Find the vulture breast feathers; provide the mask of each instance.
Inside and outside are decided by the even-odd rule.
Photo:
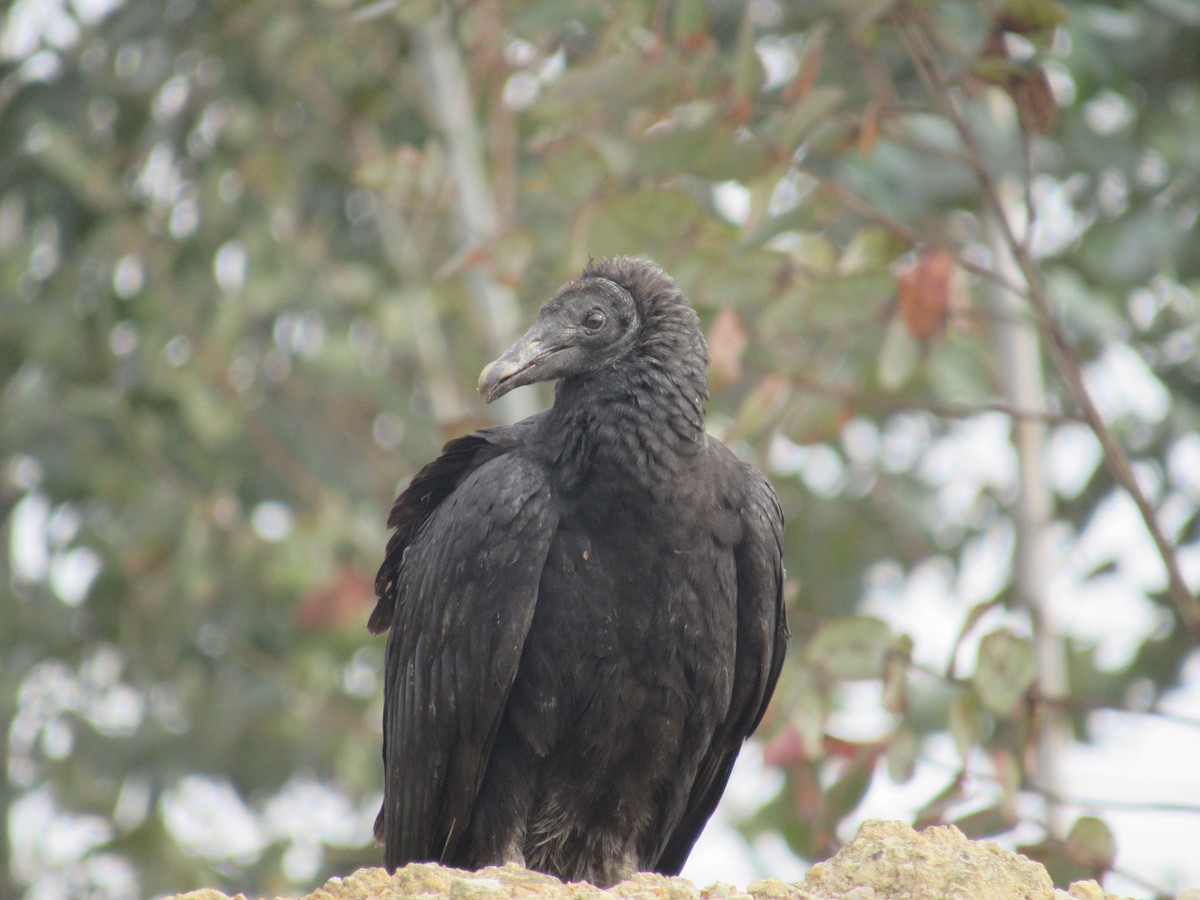
[[[471,868],[513,861],[563,878],[610,885],[640,869],[677,874],[724,789],[741,744],[759,723],[778,678],[788,635],[782,600],[782,513],[769,480],[704,432],[707,349],[696,315],[671,277],[644,259],[616,258],[594,263],[543,306],[529,331],[480,375],[479,390],[488,402],[521,385],[556,381],[553,407],[511,426],[488,428],[451,441],[396,500],[388,524],[394,530],[375,586],[379,601],[368,626],[376,634],[390,629],[386,646],[384,724],[385,793],[376,828],[389,870],[416,860]]]

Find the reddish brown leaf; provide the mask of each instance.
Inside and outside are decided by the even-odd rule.
[[[823,47],[819,44],[814,44],[805,55],[798,72],[789,84],[784,88],[783,95],[784,102],[789,104],[798,102],[806,97],[815,85],[818,80],[823,60]]]
[[[743,124],[747,123],[752,119],[754,111],[754,98],[750,95],[739,95],[733,101],[729,109],[730,120],[738,124]]]
[[[1055,130],[1058,118],[1058,107],[1047,76],[1043,68],[1039,67],[1012,79],[1009,88],[1009,92],[1017,108],[1024,128],[1028,131],[1040,134],[1050,134]]]
[[[812,763],[805,763],[794,767],[794,799],[796,816],[800,821],[815,824],[820,823],[825,814],[826,808],[817,766]]]
[[[920,254],[915,261],[904,268],[897,274],[897,301],[901,316],[910,333],[919,340],[926,340],[939,334],[944,330],[950,306],[950,295],[954,270],[954,258],[948,251],[938,248]]]
[[[802,740],[797,729],[789,727],[781,731],[772,738],[764,749],[763,754],[764,763],[771,766],[787,767],[799,762],[807,757]]]
[[[711,41],[709,33],[706,29],[700,29],[681,35],[676,41],[681,50],[686,54],[690,54],[698,52],[708,45]]]
[[[876,757],[883,751],[883,745],[879,742],[865,742],[848,740],[827,734],[824,743],[824,757],[832,759],[844,759],[852,761],[858,760],[865,755]]]
[[[364,611],[373,595],[373,581],[362,572],[349,567],[343,567],[337,571],[327,585],[303,597],[296,609],[296,619],[302,628],[315,629],[340,626],[353,620],[357,622],[363,618]]]
[[[713,387],[717,389],[736,381],[742,376],[741,359],[747,344],[747,328],[735,310],[730,307],[725,307],[718,314],[707,336],[710,353]]]
[[[1028,131],[1043,134],[1052,133],[1057,125],[1058,107],[1045,71],[1040,65],[1030,68],[1012,60],[1005,42],[1005,30],[1022,33],[1021,28],[1006,28],[1001,24],[992,30],[987,41],[976,58],[970,73],[962,78],[962,87],[969,92],[970,83],[981,81],[1002,87],[1011,97],[1019,113],[1023,127]]]
[[[866,106],[858,131],[857,142],[858,152],[863,156],[870,156],[881,135],[881,130],[879,118],[879,108],[873,103]]]

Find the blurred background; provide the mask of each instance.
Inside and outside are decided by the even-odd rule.
[[[642,254],[670,270],[698,308],[712,347],[710,430],[770,473],[786,510],[792,653],[775,701],[686,873],[702,883],[788,875],[834,852],[868,815],[957,825],[1046,861],[1057,881],[1104,876],[1111,889],[1149,897],[1200,881],[1200,660],[1194,590],[1200,585],[1200,7],[1184,0],[1055,3],[1050,0],[648,0],[644,1],[16,0],[0,17],[0,881],[2,898],[137,898],[197,887],[290,895],[380,858],[369,831],[380,797],[381,641],[364,630],[392,497],[449,436],[537,410],[550,394],[526,388],[485,409],[473,391],[478,372],[592,255]]]

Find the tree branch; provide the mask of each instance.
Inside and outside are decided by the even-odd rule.
[[[1100,443],[1106,466],[1115,479],[1134,501],[1162,559],[1167,572],[1170,594],[1181,619],[1192,635],[1200,640],[1200,604],[1184,580],[1174,548],[1159,523],[1153,506],[1138,484],[1127,457],[1106,425],[1085,384],[1081,366],[1068,336],[1051,308],[1040,270],[1027,246],[1018,238],[1008,217],[998,188],[984,160],[980,146],[957,104],[923,33],[906,5],[901,5],[893,14],[897,30],[917,71],[933,101],[954,128],[963,146],[966,161],[977,181],[985,207],[994,217],[1002,239],[1009,249],[1028,286],[1024,294],[1033,308],[1049,353],[1088,426]]]
[[[450,171],[457,180],[456,196],[463,247],[487,243],[497,236],[499,221],[495,197],[489,182],[476,122],[468,75],[459,49],[452,36],[450,12],[443,10],[417,30],[417,61],[423,76],[426,108],[442,135]],[[484,261],[466,268],[465,275],[478,319],[482,324],[490,350],[498,355],[518,333],[521,317],[514,291],[493,278],[486,257]],[[502,418],[514,421],[536,412],[536,396],[531,392],[515,392],[502,398],[494,404]]]
[[[1014,584],[1017,596],[1030,613],[1039,692],[1059,697],[1070,694],[1064,639],[1048,589],[1050,581],[1049,528],[1054,512],[1054,500],[1044,473],[1047,433],[1046,422],[1028,418],[1013,421],[1012,441],[1017,455],[1019,489],[1012,508],[1016,539],[1014,553]],[[1013,316],[1011,321],[997,321],[993,326],[1002,392],[1011,405],[1045,411],[1047,404],[1038,334],[1035,322]],[[1063,758],[1071,740],[1070,725],[1060,709],[1044,707],[1034,737],[1037,780],[1045,787],[1047,825],[1051,834],[1061,838],[1065,833],[1064,809],[1051,796],[1061,791]],[[994,265],[1009,280],[1021,280],[1011,250],[1002,238],[995,213],[985,216]],[[1021,305],[1022,296],[996,287],[991,298],[997,309],[1005,311]],[[1026,213],[1026,224],[1031,225],[1032,209]],[[1014,210],[1005,208],[1005,217]]]

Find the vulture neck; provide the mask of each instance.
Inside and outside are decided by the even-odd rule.
[[[556,465],[567,490],[580,489],[589,483],[631,486],[640,495],[666,500],[678,491],[680,484],[691,484],[690,473],[706,448],[705,417],[708,389],[705,367],[708,355],[701,336],[696,335],[696,345],[690,353],[665,357],[645,347],[608,370],[559,381],[547,424],[555,435]]]

